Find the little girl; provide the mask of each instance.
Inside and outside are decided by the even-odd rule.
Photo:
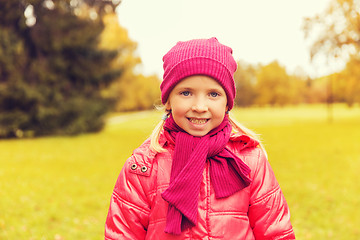
[[[177,239],[214,239],[237,240],[266,239],[295,239],[290,219],[289,209],[281,190],[267,159],[265,151],[252,132],[230,119],[229,112],[233,107],[236,90],[233,75],[237,67],[232,55],[232,49],[218,42],[216,38],[198,39],[178,43],[163,57],[164,75],[161,87],[161,98],[167,112],[151,137],[135,150],[124,166],[115,185],[105,226],[105,239],[127,239],[131,240],[142,239],[158,240]]]

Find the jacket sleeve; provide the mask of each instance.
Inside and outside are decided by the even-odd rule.
[[[146,231],[150,209],[145,192],[140,179],[142,177],[130,171],[130,167],[134,162],[134,157],[132,156],[127,160],[118,177],[111,197],[109,209],[105,225],[105,239],[120,240],[127,239],[136,240],[145,239],[146,235]]]
[[[290,220],[290,212],[284,196],[276,179],[273,171],[263,151],[259,149],[259,153],[258,162],[252,174],[252,180],[250,197],[249,216],[250,224],[253,230],[256,239],[272,239],[276,240],[285,239],[295,239],[295,235]]]

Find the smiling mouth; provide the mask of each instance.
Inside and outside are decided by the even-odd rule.
[[[202,119],[192,118],[188,118],[189,121],[194,124],[204,124],[210,120],[208,119]]]

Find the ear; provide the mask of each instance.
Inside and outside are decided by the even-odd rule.
[[[169,100],[165,103],[164,107],[165,105],[165,110],[167,111],[171,111],[171,105]]]

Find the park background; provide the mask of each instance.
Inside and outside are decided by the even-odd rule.
[[[122,166],[133,150],[147,138],[163,114],[153,107],[159,104],[161,72],[147,74],[146,67],[151,63],[142,60],[140,49],[155,38],[164,38],[163,32],[155,32],[139,39],[132,39],[121,21],[121,10],[127,1],[57,0],[42,0],[12,1],[0,0],[0,239],[102,239],[107,210],[113,186]],[[290,207],[294,229],[298,239],[360,239],[359,185],[360,151],[358,140],[360,136],[360,2],[353,0],[328,0],[321,10],[301,19],[302,38],[308,42],[308,66],[290,67],[276,57],[281,50],[273,44],[267,45],[276,49],[273,59],[262,61],[260,57],[262,51],[254,39],[253,57],[249,63],[245,55],[237,56],[238,68],[235,77],[237,87],[236,108],[230,113],[240,122],[259,133],[268,152],[269,159]],[[166,22],[171,11],[180,10],[170,3],[159,6],[156,0],[152,5],[138,5],[137,19],[145,25],[149,23],[139,13],[161,7],[166,14],[159,19]],[[257,26],[256,32],[275,32],[284,26],[278,24],[269,30],[264,23],[263,28],[249,21],[246,27]],[[193,24],[210,29],[210,34],[217,35],[212,23],[200,19],[193,19]],[[237,30],[235,21],[232,26],[234,38],[241,42],[251,38],[251,33],[243,41],[236,36],[244,35],[240,22]],[[191,9],[206,10],[206,6],[188,4],[182,9],[184,15]],[[311,71],[309,66],[317,65],[321,61],[326,71]],[[280,43],[290,32],[282,31],[277,33]],[[275,2],[270,10],[280,9],[280,0]],[[259,5],[254,14],[264,11],[264,6]],[[229,41],[225,35],[219,34],[219,40]],[[199,30],[199,36],[211,37]],[[175,44],[173,39],[168,42],[169,46]],[[271,36],[263,35],[263,42]],[[227,0],[223,6],[232,6]],[[291,10],[283,6],[282,11]]]

